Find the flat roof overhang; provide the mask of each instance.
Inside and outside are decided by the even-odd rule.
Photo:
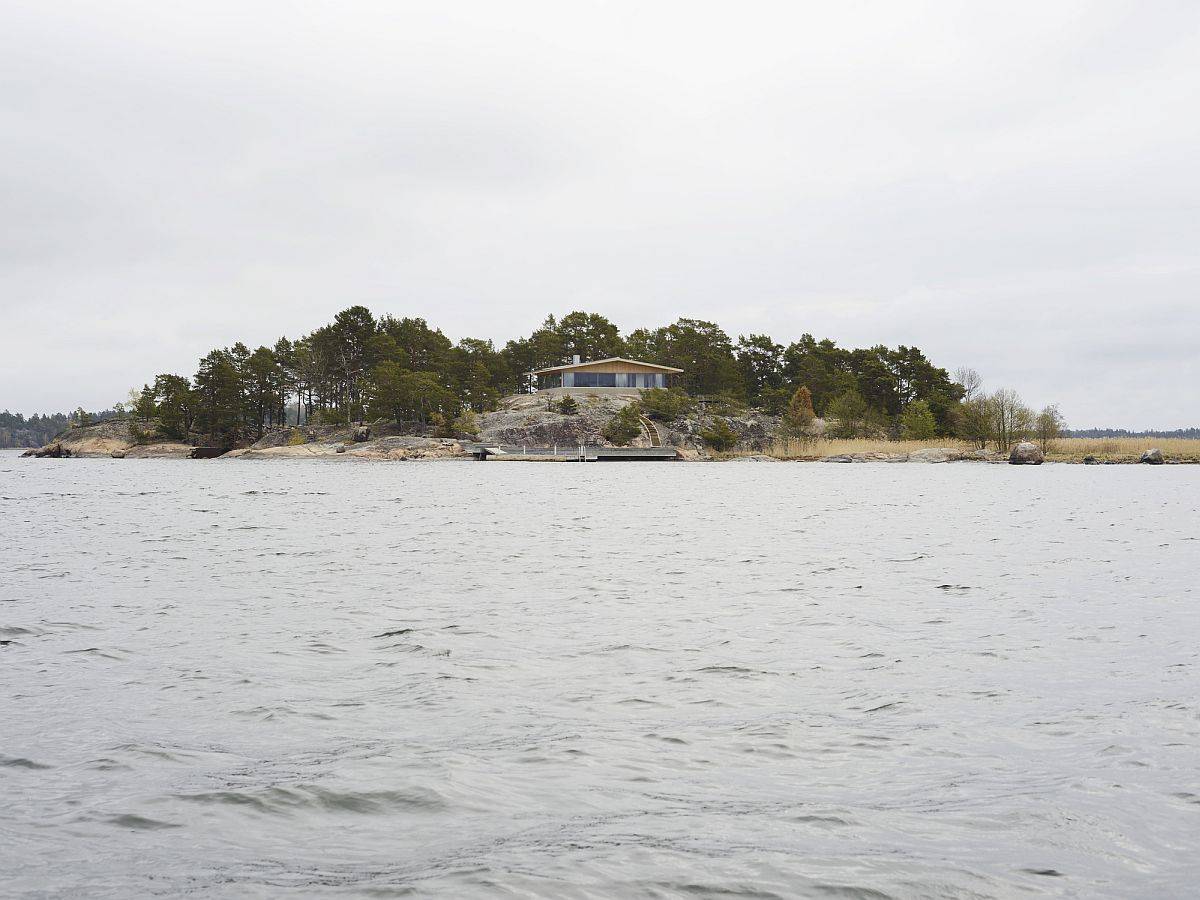
[[[638,366],[665,373],[683,373],[683,369],[624,358],[613,357],[604,359],[568,364],[531,371],[527,374],[536,375],[584,369],[589,369],[607,364],[619,363]]]

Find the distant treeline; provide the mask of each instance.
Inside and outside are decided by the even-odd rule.
[[[851,411],[868,427],[898,430],[902,413],[914,406],[930,431],[951,434],[963,388],[915,347],[848,349],[806,334],[785,346],[762,333],[733,338],[714,323],[685,317],[656,329],[638,329],[624,334],[604,315],[579,311],[548,319],[527,337],[514,338],[499,348],[489,339],[464,338],[456,343],[421,318],[375,317],[367,308],[355,305],[337,314],[331,323],[297,339],[281,338],[272,346],[249,347],[241,342],[205,354],[193,376],[164,373],[145,386],[131,406],[136,419],[157,419],[161,434],[179,439],[195,435],[226,446],[261,436],[266,429],[300,422],[339,424],[371,418],[424,422],[493,409],[500,396],[532,390],[527,372],[568,362],[575,354],[586,360],[622,356],[682,368],[673,387],[688,394],[726,398],[737,403],[780,413],[800,385],[809,389],[817,416],[837,407]]]
[[[1183,429],[1178,429],[1169,431],[1159,430],[1131,431],[1126,429],[1112,428],[1074,429],[1064,431],[1064,436],[1084,438],[1145,438],[1149,437],[1164,438],[1200,439],[1200,428],[1194,427]]]
[[[0,413],[0,448],[21,448],[38,447],[47,443],[67,427],[71,421],[83,422],[100,421],[117,415],[116,410],[105,410],[98,413],[89,413],[78,410],[72,414],[57,413],[45,415],[36,413],[27,418],[23,415],[5,410]]]

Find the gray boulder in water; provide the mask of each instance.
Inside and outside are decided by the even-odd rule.
[[[1015,465],[1041,465],[1044,461],[1044,454],[1036,444],[1026,441],[1022,441],[1012,448],[1009,457],[1009,463]]]
[[[924,448],[911,453],[908,458],[908,462],[919,463],[943,463],[961,459],[962,453],[951,448]]]
[[[1156,465],[1160,465],[1164,464],[1164,458],[1161,450],[1157,448],[1153,448],[1144,452],[1141,456],[1139,462],[1145,464]]]
[[[1088,455],[1083,458],[1083,463],[1086,465],[1095,465],[1099,464],[1098,458],[1093,455]]]

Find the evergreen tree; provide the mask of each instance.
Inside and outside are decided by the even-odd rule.
[[[934,437],[937,432],[937,423],[928,403],[923,400],[913,400],[905,408],[900,416],[901,436],[907,440],[927,440]]]
[[[827,430],[831,436],[842,438],[851,438],[864,436],[869,428],[870,409],[862,396],[854,392],[846,392],[833,399],[829,405],[826,417],[832,421]]]
[[[807,433],[815,417],[811,393],[807,387],[802,385],[794,391],[782,416],[782,427],[785,434],[792,436],[796,436]]]
[[[178,440],[187,440],[192,427],[195,411],[195,395],[188,379],[182,376],[161,373],[155,380],[153,391],[160,423],[160,429],[165,436]]]
[[[602,434],[607,441],[618,446],[625,446],[642,434],[642,425],[640,421],[638,406],[632,403],[621,408],[602,429]]]
[[[733,449],[738,442],[738,436],[729,425],[728,421],[722,418],[718,418],[706,429],[701,430],[700,435],[706,446],[717,452],[723,452]]]

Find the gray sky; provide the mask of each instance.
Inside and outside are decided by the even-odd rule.
[[[549,3],[60,2],[8,0],[0,13],[0,403],[24,412],[104,407],[163,370],[192,374],[200,354],[240,339],[252,346],[312,330],[354,302],[380,313],[423,316],[451,335],[506,339],[531,331],[547,313],[581,308],[606,314],[626,331],[691,316],[715,320],[733,334],[765,331],[784,344],[807,331],[849,345],[916,343],[940,366],[975,366],[989,388],[1012,386],[1034,405],[1057,401],[1071,426],[1181,427],[1200,424],[1200,3]]]

